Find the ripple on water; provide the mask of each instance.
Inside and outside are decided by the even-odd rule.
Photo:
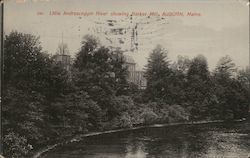
[[[177,157],[184,158],[248,158],[250,151],[250,125],[242,123],[235,123],[229,125],[219,124],[188,126],[162,127],[152,128],[147,128],[133,131],[129,131],[117,133],[107,134],[85,138],[84,141],[78,142],[74,142],[58,148],[47,153],[43,158],[117,158],[173,158]]]

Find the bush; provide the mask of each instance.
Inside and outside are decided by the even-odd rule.
[[[119,96],[113,97],[112,101],[111,99],[112,105],[112,109],[111,109],[113,114],[116,115],[117,115],[121,116],[122,114],[122,113],[126,112],[132,108],[134,107],[134,103],[131,97],[122,95],[123,96]]]
[[[133,127],[133,123],[132,118],[127,112],[125,112],[120,115],[122,116],[117,117],[112,120],[111,121],[111,122],[107,124],[106,128],[108,129],[112,129],[125,128],[129,128]]]
[[[27,157],[28,152],[33,149],[32,145],[28,144],[28,142],[26,138],[17,134],[13,132],[11,132],[6,135],[5,135],[3,140],[4,142],[4,156],[10,158],[22,158]]]
[[[189,114],[187,112],[182,106],[178,105],[173,105],[169,107],[169,116],[170,122],[174,122],[187,121],[189,120]]]
[[[133,125],[133,123],[130,115],[126,112],[122,114],[120,118],[120,122],[119,127],[124,128],[131,128]]]
[[[143,122],[144,124],[148,124],[155,123],[157,121],[158,117],[156,113],[155,114],[151,108],[145,108],[142,113],[141,116],[144,121]]]

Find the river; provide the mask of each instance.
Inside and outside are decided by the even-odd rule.
[[[250,123],[246,122],[239,122],[235,123],[217,123],[194,125],[181,125],[165,127],[149,127],[135,130],[99,135],[85,138],[79,142],[75,142],[60,146],[44,154],[41,158],[248,158],[250,155]]]

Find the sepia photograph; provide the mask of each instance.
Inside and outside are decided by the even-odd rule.
[[[1,51],[0,96],[0,158],[250,158],[250,61],[249,0],[103,0],[0,0],[1,7],[0,46]]]

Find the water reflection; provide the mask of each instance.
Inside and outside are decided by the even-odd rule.
[[[242,158],[246,158],[250,152],[250,125],[247,123],[235,123],[226,125],[222,124],[199,125],[189,126],[178,126],[159,128],[147,128],[133,131],[129,131],[103,135],[87,138],[83,141],[70,144],[60,147],[44,155],[44,158],[94,158],[176,158]]]
[[[218,155],[222,155],[225,157],[233,157],[237,158],[238,157],[247,158],[248,154],[249,152],[250,154],[250,145],[249,143],[250,139],[248,134],[244,133],[231,133],[213,132],[211,139],[211,144],[208,148],[207,155],[205,156],[210,157],[215,157]]]
[[[125,158],[146,158],[147,153],[145,149],[145,146],[143,142],[139,142],[137,143],[128,143],[128,145],[126,147],[126,153]]]

